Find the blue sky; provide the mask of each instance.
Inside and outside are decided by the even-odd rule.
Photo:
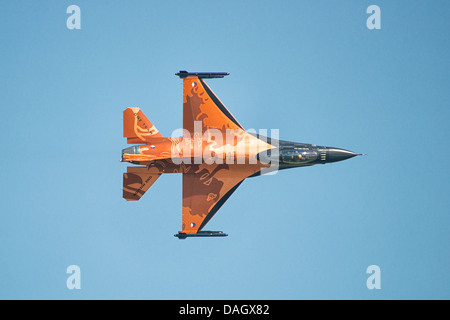
[[[450,299],[449,213],[449,108],[450,4],[446,1],[98,1],[79,1],[4,2],[0,14],[0,126],[2,130],[0,244],[0,298],[5,299],[359,299]],[[222,230],[230,235],[224,238],[178,240],[172,236],[181,228],[181,175],[167,175],[159,179],[139,202],[129,203],[122,199],[122,175],[127,165],[119,162],[121,149],[127,146],[122,134],[122,110],[138,106],[166,137],[182,125],[182,82],[173,74],[180,70],[230,72],[228,78],[207,81],[211,88],[245,128],[279,129],[281,139],[339,147],[368,155],[337,163],[283,171],[275,175],[247,179],[208,224],[208,230]],[[73,3],[81,8],[81,30],[68,30],[66,8]],[[366,8],[374,3],[381,8],[381,30],[368,30]],[[81,290],[68,290],[66,267],[77,264],[81,270]],[[381,271],[381,290],[368,290],[366,267],[377,264]]]

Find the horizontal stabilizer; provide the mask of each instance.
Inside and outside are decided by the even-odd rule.
[[[161,173],[158,168],[154,167],[127,167],[127,172],[123,174],[123,198],[129,201],[136,201],[140,199],[144,194],[161,175]]]
[[[139,108],[127,108],[123,113],[123,136],[127,138],[127,144],[145,144],[149,139],[156,138],[162,138],[162,136],[159,132],[143,113]]]

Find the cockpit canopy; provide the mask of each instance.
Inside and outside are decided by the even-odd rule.
[[[288,163],[305,163],[310,162],[316,160],[318,156],[317,152],[308,150],[290,149],[288,150],[281,150],[280,153],[280,158],[281,162]]]

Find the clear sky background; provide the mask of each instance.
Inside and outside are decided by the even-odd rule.
[[[104,299],[450,299],[449,107],[450,103],[450,1],[82,1],[70,1],[3,1],[0,12],[0,123],[1,133],[0,299]],[[275,175],[247,179],[208,224],[207,229],[228,232],[227,238],[203,238],[182,240],[172,237],[181,227],[181,175],[163,175],[138,203],[122,200],[122,174],[128,165],[119,162],[121,150],[127,146],[122,134],[122,110],[138,106],[166,137],[182,125],[182,81],[173,75],[180,70],[229,72],[231,76],[206,82],[245,128],[279,129],[281,139],[338,147],[369,155],[337,163],[282,171]],[[66,29],[67,7],[73,3],[81,7],[81,30]],[[381,30],[368,30],[366,8],[373,3],[381,7]],[[78,265],[81,269],[81,290],[67,290],[67,266]],[[366,267],[377,264],[381,270],[381,290],[368,290]]]

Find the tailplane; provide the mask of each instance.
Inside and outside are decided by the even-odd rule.
[[[145,144],[149,138],[158,138],[163,136],[159,132],[153,125],[139,108],[127,108],[123,113],[123,136],[127,138],[127,144]]]
[[[162,173],[158,168],[154,167],[127,167],[127,172],[123,174],[123,198],[129,201],[136,201],[140,199],[144,194],[153,184],[161,175]]]

